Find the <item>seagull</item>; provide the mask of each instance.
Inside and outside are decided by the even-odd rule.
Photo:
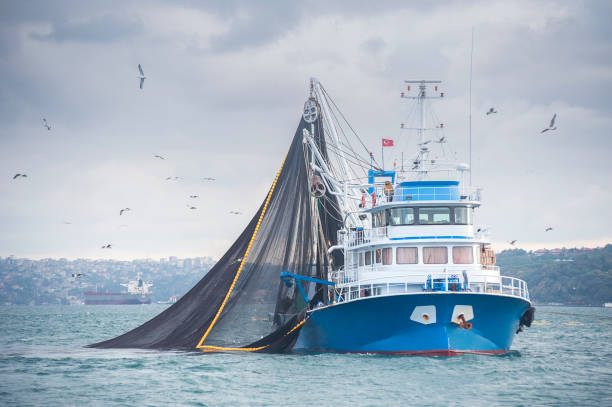
[[[139,63],[138,68],[140,74],[138,77],[140,80],[140,89],[143,89],[144,80],[146,79],[146,75],[145,77],[144,74],[143,70],[140,63]]]
[[[189,198],[196,199],[194,198],[198,198],[198,195],[190,195]]]
[[[486,116],[487,115],[498,113],[495,109],[494,111],[494,107],[492,107],[489,109],[490,110],[486,112]]]
[[[157,155],[152,156],[155,158],[158,158],[162,160],[166,160],[165,159],[163,156],[159,155],[155,154]]]
[[[552,118],[548,127],[548,128],[542,130],[541,133],[543,133],[550,130],[556,130],[555,122],[557,114],[555,113]]]
[[[51,130],[51,126],[46,119],[47,118],[43,118],[42,120],[43,122],[43,126],[49,131]]]
[[[108,244],[102,246],[101,248],[104,249],[110,249],[112,248],[112,244],[108,243]]]
[[[545,232],[552,231],[553,229],[553,228],[549,226],[545,228]]]
[[[230,214],[237,215],[241,215],[242,213],[243,212],[233,210],[229,212]]]
[[[513,240],[509,242],[511,246],[512,245],[516,245],[514,244],[518,241],[517,240]]]
[[[74,278],[79,278],[83,276],[83,274],[81,273],[73,273],[70,275]]]
[[[27,174],[24,174],[18,173],[14,175],[13,178],[14,179],[21,177],[26,178],[28,177]]]
[[[123,208],[125,209],[121,209],[120,212],[120,217],[123,213],[124,212],[131,211],[131,209],[129,208]]]
[[[166,177],[165,180],[177,180],[181,179],[181,177],[175,176],[173,177]]]
[[[445,136],[440,137],[437,141],[436,139],[435,143],[445,143],[446,141],[446,140]]]
[[[207,181],[215,181],[215,178],[209,177],[205,177],[203,178],[202,179],[202,180]]]
[[[189,205],[187,205],[188,208],[192,210],[193,210],[197,209],[197,207]]]

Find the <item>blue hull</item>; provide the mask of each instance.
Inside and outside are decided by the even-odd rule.
[[[304,325],[293,350],[297,352],[338,352],[451,355],[465,353],[504,353],[509,350],[523,314],[531,304],[526,299],[494,294],[478,294],[455,292],[437,292],[373,297],[333,305],[309,311],[310,317]],[[467,329],[452,321],[457,315],[457,310],[470,309],[465,314],[472,329]]]

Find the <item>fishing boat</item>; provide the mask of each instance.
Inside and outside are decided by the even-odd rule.
[[[417,128],[402,123],[401,128],[413,130],[419,139],[409,165],[394,166],[393,170],[369,169],[367,183],[351,184],[342,180],[354,178],[340,166],[336,173],[329,170],[308,130],[304,130],[304,138],[314,152],[311,167],[317,170],[316,181],[341,198],[342,213],[347,214],[343,228],[338,231],[337,242],[328,252],[340,251],[343,255],[343,265],[329,273],[328,280],[330,303],[321,302],[310,311],[293,351],[448,355],[464,353],[506,353],[510,348],[515,334],[532,323],[534,312],[526,283],[522,280],[501,275],[484,227],[475,227],[474,214],[480,206],[482,190],[466,184],[466,172],[470,171],[469,165],[449,162],[441,155],[434,156],[434,146],[443,148],[447,138],[442,134],[443,124],[427,127],[425,120],[429,100],[443,98],[439,81],[407,81],[406,91],[400,96],[414,101],[419,119]],[[312,80],[313,96],[305,106],[307,122],[320,113],[333,135],[337,133],[318,81]],[[348,154],[344,156],[339,143],[336,149],[341,162],[349,160]],[[302,282],[305,277],[284,275]],[[383,139],[382,144],[393,145],[392,139]],[[410,94],[411,86],[415,86],[414,95]]]
[[[189,292],[153,319],[120,336],[90,345],[94,347],[177,349],[204,352],[340,352],[451,355],[470,352],[494,354],[508,352],[515,335],[533,322],[534,312],[525,281],[501,275],[488,241],[487,228],[474,224],[475,214],[481,204],[482,190],[471,185],[471,166],[449,159],[447,140],[442,123],[427,125],[425,118],[432,116],[425,108],[433,99],[443,99],[440,81],[409,81],[400,96],[414,105],[407,110],[417,113],[415,125],[409,119],[399,127],[406,135],[381,140],[380,163],[319,81],[313,78],[300,121],[287,153],[259,209],[221,259]],[[393,169],[385,169],[384,151],[392,146],[399,150],[403,143],[412,154],[395,152]]]

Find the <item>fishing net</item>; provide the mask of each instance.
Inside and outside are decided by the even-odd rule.
[[[327,270],[332,264],[341,266],[342,256],[331,258],[326,250],[336,243],[336,232],[343,225],[336,198],[327,191],[315,198],[310,192],[314,175],[309,164],[311,152],[303,141],[303,129],[311,131],[319,150],[326,156],[326,147],[320,118],[311,125],[302,119],[295,134],[289,150],[267,195],[258,211],[238,238],[210,271],[186,294],[176,303],[146,323],[118,337],[88,346],[103,348],[146,348],[214,351],[233,350],[247,350],[263,352],[283,352],[291,349],[306,318],[309,305],[321,301],[327,302],[327,286],[304,281],[299,282],[311,299],[308,305],[299,292],[296,281],[281,281],[280,272],[285,271],[300,275],[327,279]]]

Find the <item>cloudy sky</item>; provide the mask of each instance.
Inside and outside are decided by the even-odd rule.
[[[0,2],[0,256],[118,258],[220,256],[244,227],[267,192],[298,123],[311,76],[318,77],[373,152],[378,153],[381,136],[408,143],[398,128],[407,111],[398,97],[405,79],[441,79],[446,98],[435,106],[453,148],[467,162],[468,88],[471,31],[474,27],[473,86],[473,180],[484,189],[483,207],[477,211],[477,223],[489,225],[496,249],[503,249],[509,239],[518,239],[518,247],[598,246],[612,241],[611,202],[612,108],[612,7],[608,1],[441,1],[425,6],[422,1],[301,1],[133,2],[76,0]],[[138,89],[137,66],[141,62],[147,76],[144,90]],[[539,134],[557,112],[557,131]],[[388,164],[401,153],[390,148],[385,152]],[[498,109],[498,115],[484,115],[491,105]],[[42,127],[43,116],[52,126],[51,132]],[[134,210],[119,217],[119,210],[126,206]],[[28,178],[11,179],[18,172],[28,173]],[[112,251],[99,249],[102,244],[113,243]],[[245,215],[231,216],[229,210],[241,210]],[[202,177],[215,177],[215,182],[201,181]],[[183,178],[177,181],[164,181],[169,176]],[[543,232],[551,224],[555,231]],[[152,158],[160,153],[166,160]]]

